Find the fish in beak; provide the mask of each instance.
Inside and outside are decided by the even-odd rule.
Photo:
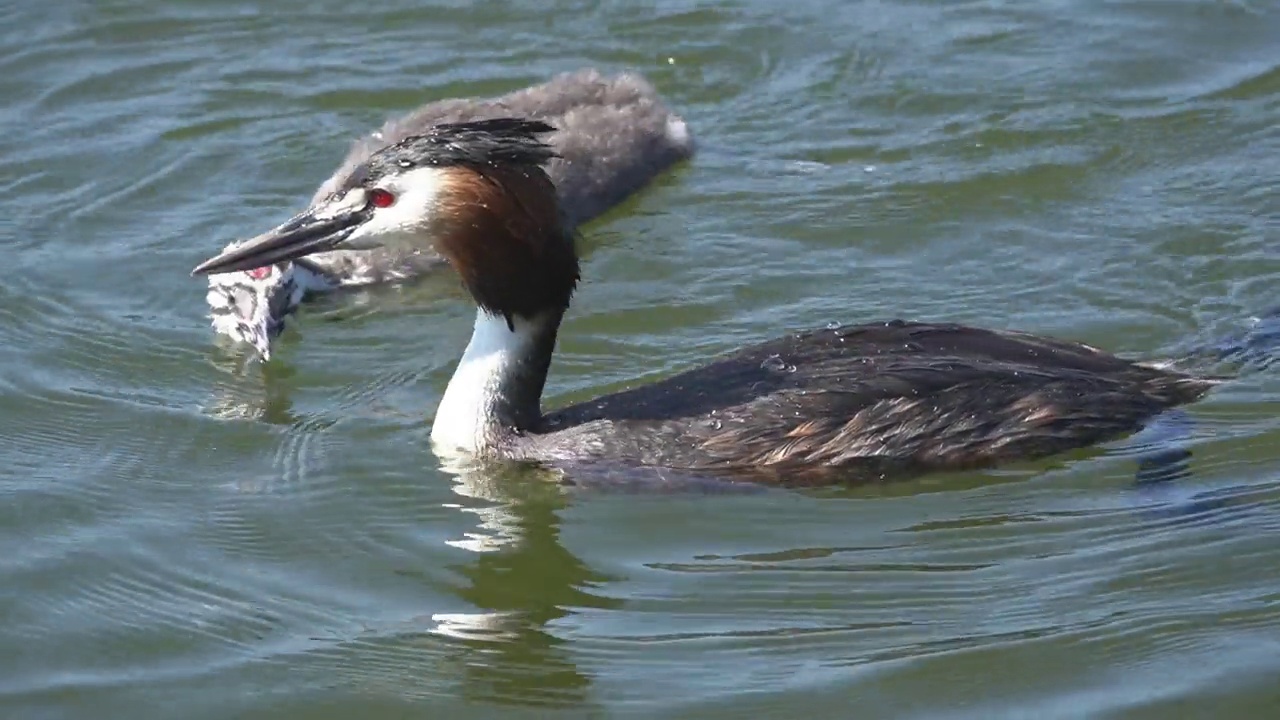
[[[334,249],[341,244],[362,224],[369,220],[374,209],[368,192],[358,187],[310,208],[271,230],[227,249],[220,254],[201,263],[192,270],[192,275],[208,275],[252,270]]]

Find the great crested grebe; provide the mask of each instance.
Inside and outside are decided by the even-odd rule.
[[[518,116],[544,120],[558,127],[548,139],[558,155],[546,166],[571,228],[595,219],[648,184],[656,176],[694,154],[694,144],[685,121],[667,107],[651,84],[638,74],[626,72],[608,77],[591,68],[555,76],[549,81],[491,99],[465,98],[433,101],[401,117],[389,120],[377,131],[354,142],[341,166],[314,192],[312,206],[325,202],[334,191],[344,186],[374,152],[441,123],[477,120],[491,117]],[[340,249],[245,272],[210,276],[207,296],[214,332],[253,345],[264,359],[270,357],[271,341],[283,331],[285,318],[296,310],[306,295],[353,287],[411,279],[442,267],[445,261],[430,247],[403,246],[362,250]]]
[[[473,334],[440,402],[430,436],[440,458],[533,460],[549,465],[599,460],[708,475],[807,484],[877,479],[1041,457],[1126,435],[1165,409],[1201,398],[1217,381],[1129,361],[1086,345],[1022,333],[898,320],[807,331],[756,344],[663,380],[543,414],[540,401],[560,325],[579,279],[578,255],[543,167],[554,151],[537,137],[553,128],[524,118],[441,125],[373,154],[330,199],[268,232],[195,267],[193,274],[241,271],[338,247],[394,244],[431,245],[449,262],[478,306]]]

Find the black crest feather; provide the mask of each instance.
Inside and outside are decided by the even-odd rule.
[[[366,184],[381,177],[419,166],[488,165],[524,165],[541,166],[557,155],[551,146],[537,136],[556,131],[555,127],[545,122],[521,118],[509,117],[435,125],[426,133],[410,136],[375,153],[361,166],[354,171],[346,184],[347,188]]]

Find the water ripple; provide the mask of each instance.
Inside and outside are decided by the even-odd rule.
[[[685,116],[700,138],[699,157],[587,232],[583,282],[549,383],[555,403],[627,386],[782,330],[902,315],[1064,334],[1140,357],[1182,357],[1240,331],[1274,303],[1277,119],[1276,10],[1265,3],[761,2],[394,3],[378,6],[119,2],[0,7],[0,238],[10,270],[0,280],[0,468],[0,714],[17,717],[276,716],[491,716],[495,713],[728,717],[863,714],[870,717],[1100,716],[1120,712],[1262,717],[1275,705],[1276,531],[1280,529],[1276,372],[1262,363],[1191,409],[1187,433],[1146,435],[1044,462],[888,486],[733,495],[566,493],[535,476],[441,473],[427,441],[429,417],[471,325],[453,279],[323,302],[305,310],[265,366],[214,344],[191,265],[225,243],[286,217],[338,163],[350,138],[430,98],[501,93],[583,65],[640,69]],[[1184,474],[1171,482],[1134,484],[1139,458],[1177,442],[1192,451]]]

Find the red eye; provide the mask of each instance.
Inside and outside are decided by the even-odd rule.
[[[395,203],[396,199],[395,195],[383,189],[371,189],[369,195],[371,204],[379,208],[385,208],[390,206]]]

